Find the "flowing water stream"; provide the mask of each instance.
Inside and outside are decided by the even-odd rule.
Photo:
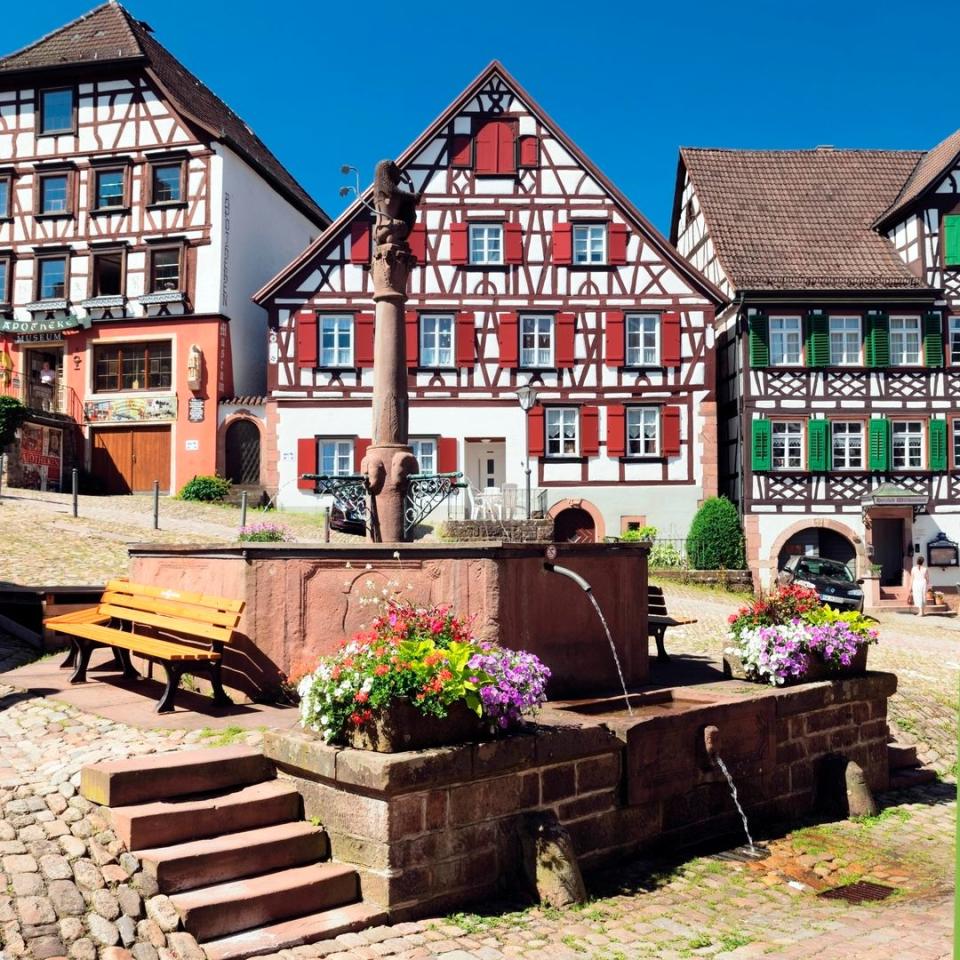
[[[756,848],[750,832],[747,817],[739,801],[736,787],[733,779],[721,757],[717,753],[714,758],[728,782],[733,800],[737,810],[741,818],[751,853],[755,852]]]

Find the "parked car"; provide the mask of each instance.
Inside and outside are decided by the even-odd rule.
[[[330,514],[330,526],[333,530],[358,536],[365,536],[366,530],[364,518],[352,510],[343,511],[338,507],[333,507]]]
[[[837,609],[863,611],[864,599],[862,581],[856,580],[847,566],[840,562],[813,555],[790,557],[785,566],[778,574],[778,581],[781,585],[794,584],[816,590],[822,601],[826,604]]]

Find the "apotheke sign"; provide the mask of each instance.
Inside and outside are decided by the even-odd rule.
[[[78,328],[88,328],[91,324],[90,319],[73,316],[59,318],[27,321],[12,319],[0,319],[0,333],[11,333],[21,335],[27,335],[56,332]]]

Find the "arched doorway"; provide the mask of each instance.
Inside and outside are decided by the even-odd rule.
[[[594,519],[589,512],[580,507],[572,507],[561,510],[554,518],[554,542],[591,543],[596,541],[596,528]]]
[[[784,544],[778,555],[778,570],[782,569],[792,555],[805,555],[813,554],[842,563],[848,566],[855,575],[856,571],[856,549],[854,544],[849,538],[834,530],[824,527],[808,527],[795,532]]]
[[[256,424],[251,419],[237,419],[227,427],[225,439],[225,464],[226,478],[236,485],[257,485],[260,480],[260,448],[261,444],[260,431]]]

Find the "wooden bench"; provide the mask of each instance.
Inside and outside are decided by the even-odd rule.
[[[213,596],[118,580],[108,582],[97,606],[45,619],[43,624],[53,631],[70,637],[74,650],[63,666],[75,666],[70,683],[84,683],[92,651],[99,647],[111,647],[126,679],[138,679],[140,675],[131,663],[130,654],[135,653],[163,665],[166,672],[166,687],[155,709],[161,713],[173,711],[175,696],[182,676],[200,670],[208,673],[213,689],[213,704],[226,707],[232,703],[222,687],[221,667],[224,645],[230,643],[244,606],[243,602]]]
[[[663,588],[648,584],[648,634],[654,637],[657,645],[657,660],[662,661],[668,661],[669,657],[665,649],[664,641],[666,630],[670,627],[693,624],[697,622],[696,618],[674,617],[668,614]]]

